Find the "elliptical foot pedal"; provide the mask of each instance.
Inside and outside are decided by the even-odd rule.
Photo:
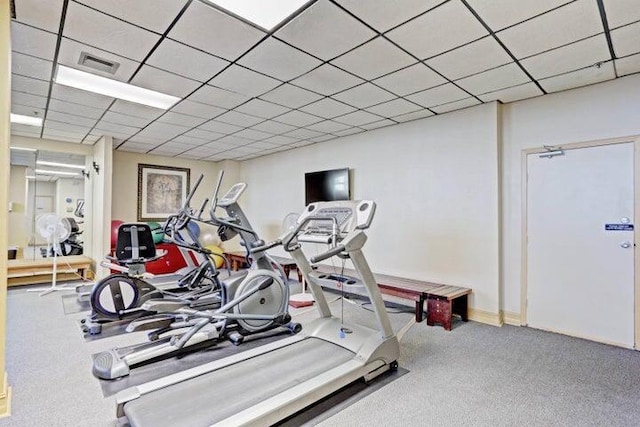
[[[244,336],[235,330],[234,332],[229,333],[227,337],[235,346],[239,345],[243,342],[244,338]]]
[[[302,325],[299,323],[293,322],[291,322],[285,325],[285,326],[292,334],[296,334],[302,331]]]
[[[130,369],[126,362],[122,359],[115,349],[97,354],[94,360],[92,372],[94,376],[100,379],[110,380],[119,378],[127,375],[130,373]]]

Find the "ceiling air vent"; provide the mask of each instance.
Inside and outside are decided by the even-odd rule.
[[[111,74],[115,74],[120,64],[116,62],[101,58],[94,55],[86,52],[81,52],[80,58],[78,62],[80,65]]]

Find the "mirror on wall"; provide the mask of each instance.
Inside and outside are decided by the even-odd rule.
[[[81,255],[84,251],[84,241],[89,237],[84,229],[85,211],[84,207],[86,179],[83,173],[85,166],[85,157],[81,155],[40,150],[11,148],[11,161],[9,219],[9,258],[13,256],[17,259],[39,259],[54,256],[54,250],[57,256]],[[48,231],[56,230],[53,236]]]

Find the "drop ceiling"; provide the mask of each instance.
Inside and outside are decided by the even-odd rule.
[[[103,134],[112,136],[117,150],[213,161],[229,159],[244,160],[493,101],[510,102],[597,83],[640,72],[640,10],[636,0],[321,0],[311,1],[270,32],[200,0],[15,0],[16,17],[12,22],[12,113],[44,117],[43,128],[12,124],[12,134],[93,145]],[[61,64],[180,97],[181,101],[166,111],[54,84],[52,80],[57,65]],[[120,64],[113,75],[79,65],[82,53]]]

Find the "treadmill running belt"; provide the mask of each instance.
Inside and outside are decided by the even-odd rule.
[[[335,344],[315,338],[307,338],[301,341],[259,356],[235,364],[145,395],[126,404],[124,410],[132,427],[146,426],[161,427],[190,426],[188,427],[209,426],[250,407],[268,398],[344,363],[353,358],[355,353]]]

